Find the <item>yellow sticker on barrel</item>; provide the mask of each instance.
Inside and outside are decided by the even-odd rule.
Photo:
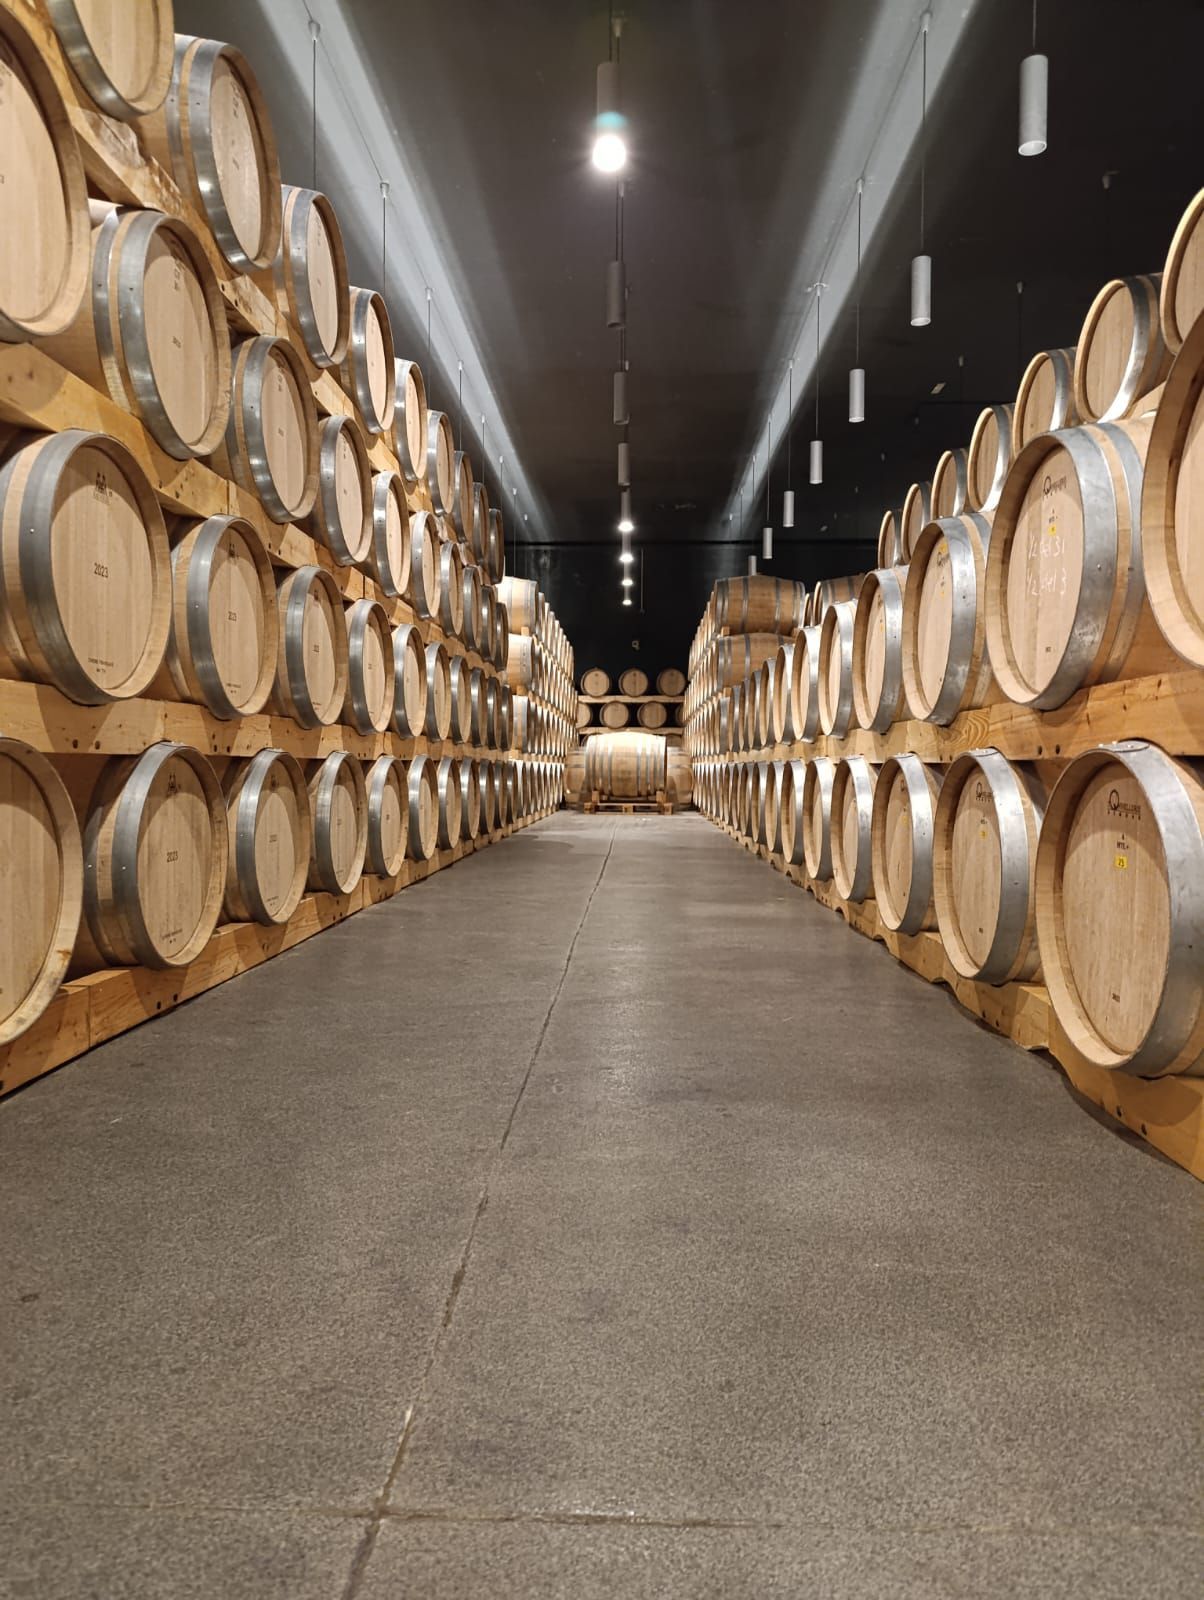
[[[1128,859],[1126,855],[1122,854],[1116,854],[1114,858],[1114,865],[1116,869],[1121,870],[1127,869],[1128,863]]]

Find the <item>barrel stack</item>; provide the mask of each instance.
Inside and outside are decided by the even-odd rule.
[[[1050,1048],[1080,1091],[1204,1177],[1204,1053],[1204,954],[1195,933],[1204,874],[1204,526],[1192,510],[1204,490],[1204,191],[1186,209],[1161,271],[1106,283],[1060,348],[1037,352],[1024,365],[1015,398],[982,408],[969,440],[942,453],[928,481],[913,482],[881,520],[878,570],[807,594],[800,618],[782,598],[789,585],[765,576],[722,580],[706,605],[690,655],[686,726],[699,810],[926,977],[947,982],[977,1016],[1026,1045]]]
[[[398,350],[380,289],[350,283],[335,196],[281,181],[271,121],[252,62],[226,43],[173,34],[171,0],[130,0],[124,7],[0,7],[6,129],[23,155],[0,186],[0,227],[21,243],[0,268],[0,357],[9,423],[0,453],[0,823],[16,872],[0,916],[0,1092],[331,924],[558,806],[577,714],[572,647],[536,586],[506,580],[503,514],[428,395],[433,376]]]

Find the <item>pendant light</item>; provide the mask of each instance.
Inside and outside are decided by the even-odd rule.
[[[627,161],[626,121],[620,109],[618,42],[621,34],[621,20],[612,19],[610,24],[609,59],[598,66],[596,77],[596,111],[591,159],[595,168],[605,173],[614,173],[622,170]]]
[[[926,126],[927,41],[931,17],[930,12],[925,12],[921,21],[922,67],[922,89],[920,203],[920,253],[913,258],[911,265],[911,326],[929,326],[931,319],[931,257],[925,253]]]
[[[631,549],[630,534],[624,534],[622,537],[620,557],[619,558],[620,564],[625,567],[633,563],[634,557]]]
[[[618,531],[623,534],[629,534],[634,531],[634,523],[632,515],[632,507],[631,492],[629,488],[625,488],[621,491],[620,500],[620,515],[618,525]]]
[[[823,484],[823,447],[820,435],[820,311],[823,283],[818,283],[814,286],[816,295],[815,314],[816,336],[815,393],[815,436],[810,443],[810,463],[809,480],[812,485]]]
[[[792,379],[794,361],[789,361],[788,374],[787,458],[787,485],[783,497],[782,522],[783,529],[792,529],[794,525],[794,492],[792,486],[791,446],[793,422]]]
[[[630,464],[630,452],[628,440],[619,441],[617,449],[617,481],[620,488],[630,488],[631,483]]]
[[[762,559],[770,562],[773,557],[773,528],[770,521],[771,472],[772,466],[772,406],[767,421],[766,491],[766,511],[765,524],[762,530]]]
[[[860,363],[860,330],[863,180],[859,178],[857,182],[857,250],[855,316],[855,364],[849,373],[849,423],[862,423],[865,416],[865,372]]]
[[[749,577],[757,575],[757,557],[754,551],[748,557],[747,573]]]
[[[1047,149],[1048,56],[1036,52],[1037,34],[1037,0],[1033,0],[1032,52],[1022,60],[1020,70],[1019,95],[1019,154],[1024,157],[1040,155]]]

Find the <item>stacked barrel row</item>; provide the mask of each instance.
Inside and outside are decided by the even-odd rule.
[[[603,728],[615,730],[626,728],[633,718],[641,728],[651,731],[684,722],[683,696],[686,685],[686,675],[678,668],[665,668],[658,673],[654,682],[641,667],[626,668],[618,677],[617,686],[613,686],[609,675],[602,667],[591,667],[582,672],[577,722],[580,730]]]
[[[513,694],[514,750],[521,755],[542,757],[561,764],[557,774],[557,794],[559,798],[564,758],[576,744],[577,697],[573,679],[574,661],[572,648],[559,622],[534,580],[510,578],[503,581],[502,590],[512,631],[508,638],[506,677]]]
[[[281,183],[270,120],[250,62],[224,43],[173,34],[170,0],[81,8],[36,2],[17,14],[0,7],[0,93],[9,151],[0,186],[0,231],[22,244],[0,263],[0,341],[24,347],[4,371],[11,428],[0,447],[0,681],[6,716],[41,728],[40,747],[0,740],[0,823],[13,876],[0,916],[0,1044],[19,1036],[41,1013],[65,976],[109,965],[183,966],[200,956],[221,920],[287,923],[306,891],[348,895],[364,873],[402,884],[412,863],[508,826],[558,803],[561,766],[516,755],[502,521],[413,361],[397,358],[382,295],[350,284],[336,210],[327,195]],[[113,199],[88,193],[81,140],[104,131],[106,155],[87,164],[93,189],[113,170]],[[542,646],[572,669],[566,641],[552,618]],[[188,728],[190,742],[133,733],[168,725]],[[98,110],[129,125],[126,143],[93,115]],[[40,686],[35,718],[13,679]],[[110,720],[85,710],[118,702],[128,713]]]
[[[965,450],[949,450],[882,526],[881,566],[791,637],[731,639],[745,651],[745,673],[717,671],[711,646],[700,646],[691,732],[699,805],[849,903],[874,899],[883,926],[905,935],[936,927],[954,970],[979,982],[1044,981],[1065,1037],[1093,1065],[1151,1077],[1204,1070],[1204,717],[1204,520],[1204,192],[1186,210],[1162,274],[1114,280],[1093,301],[1074,349],[1043,352],[1029,363],[1015,401],[985,409]],[[1091,689],[1122,686],[1103,706],[1120,740],[1092,748]],[[918,754],[936,749],[954,758],[941,765]]]
[[[682,746],[669,740],[663,733],[623,729],[596,731],[579,750],[570,751],[564,770],[565,804],[572,808],[582,808],[586,802],[643,802],[662,801],[675,809],[684,809],[692,803],[694,782],[692,761]]]

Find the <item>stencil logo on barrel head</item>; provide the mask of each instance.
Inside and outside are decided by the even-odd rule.
[[[1043,480],[1042,491],[1044,496],[1064,491],[1067,485],[1067,478],[1065,474],[1054,481],[1048,473]]]
[[[106,475],[103,470],[98,470],[95,475],[94,486],[94,494],[97,498],[108,499],[112,492],[108,484]]]
[[[1123,819],[1142,820],[1142,808],[1139,803],[1122,801],[1118,792],[1114,787],[1108,794],[1108,809],[1110,813]]]
[[[992,799],[992,792],[989,786],[984,783],[982,779],[978,779],[975,784],[973,793],[975,800],[981,803],[986,803]]]

